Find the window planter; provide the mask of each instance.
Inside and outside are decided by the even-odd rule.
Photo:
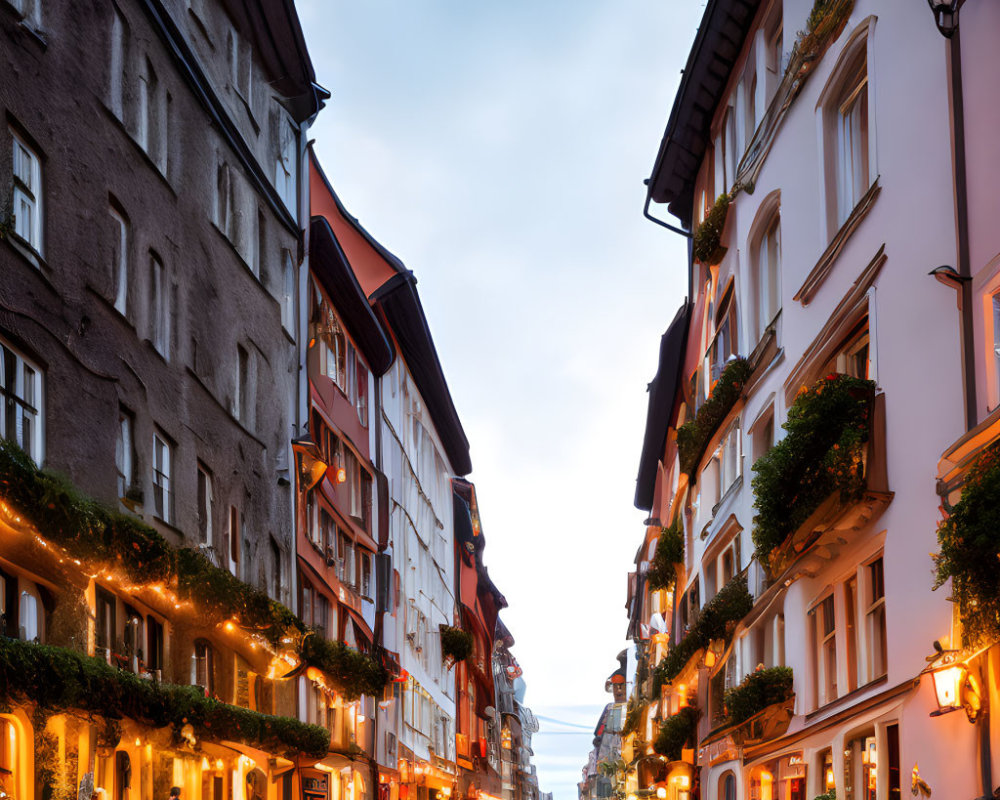
[[[647,575],[649,588],[655,590],[673,590],[676,580],[676,573],[677,565],[684,562],[684,542],[682,526],[679,515],[670,526],[662,528]]]
[[[728,249],[720,244],[727,217],[731,198],[730,194],[724,193],[719,195],[712,207],[693,235],[693,255],[694,259],[710,266],[720,263]]]
[[[724,697],[728,725],[736,727],[730,733],[736,743],[743,745],[774,738],[784,733],[791,719],[794,704],[793,673],[790,667],[758,668],[745,677],[740,685],[726,691]]]
[[[783,426],[787,435],[755,463],[752,483],[755,499],[753,537],[757,558],[772,581],[807,552],[834,541],[838,535],[873,521],[893,497],[886,487],[884,441],[884,402],[875,396],[874,382],[841,375],[829,375],[798,395]]]
[[[753,370],[749,361],[738,358],[729,363],[723,371],[710,396],[701,406],[693,419],[683,424],[677,431],[677,443],[680,466],[680,470],[696,481],[697,469],[710,441],[739,399],[745,385]]]
[[[696,708],[691,705],[682,709],[676,714],[666,719],[661,727],[653,745],[655,752],[671,761],[681,761],[683,750],[693,746],[696,732],[698,714]]]

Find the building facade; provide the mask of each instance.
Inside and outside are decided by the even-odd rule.
[[[686,66],[648,186],[647,215],[690,239],[689,299],[664,334],[650,397],[635,503],[649,518],[629,584],[630,630],[639,661],[623,749],[636,796],[804,800],[835,796],[871,800],[934,792],[953,797],[992,796],[997,758],[989,750],[992,719],[981,711],[995,695],[995,637],[945,536],[962,534],[992,456],[994,391],[993,240],[987,192],[997,161],[981,137],[994,111],[982,99],[997,62],[984,46],[998,33],[995,9],[968,2],[956,35],[952,11],[903,2],[709,2]],[[936,692],[949,666],[959,683],[947,708]]]

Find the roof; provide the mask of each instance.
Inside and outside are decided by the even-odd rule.
[[[394,357],[394,350],[379,321],[376,317],[328,221],[323,216],[313,216],[310,225],[310,270],[327,292],[337,311],[373,373],[377,376],[383,375],[391,365]]]
[[[454,474],[464,476],[472,471],[469,443],[454,405],[416,288],[416,279],[412,272],[406,271],[394,276],[370,295],[370,300],[383,315],[398,344],[403,358],[415,382],[440,438]]]
[[[669,212],[681,220],[684,227],[690,227],[693,215],[695,181],[710,138],[711,122],[755,17],[761,0],[709,0],[686,64],[648,185],[649,196],[657,203],[667,203]]]
[[[650,511],[653,503],[657,465],[663,454],[675,396],[679,382],[691,308],[690,302],[686,300],[661,338],[658,368],[656,374],[648,388],[649,396],[646,424],[637,478],[634,504],[639,510]]]

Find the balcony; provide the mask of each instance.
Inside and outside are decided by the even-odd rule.
[[[887,484],[885,441],[885,395],[875,393],[874,383],[836,374],[820,380],[812,388],[801,393],[789,411],[785,438],[757,461],[753,483],[757,515],[753,533],[757,560],[764,571],[767,585],[784,584],[802,575],[813,575],[856,536],[856,532],[876,521],[894,497]]]

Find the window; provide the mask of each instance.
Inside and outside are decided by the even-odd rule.
[[[13,200],[14,234],[37,253],[42,254],[42,186],[40,157],[17,134],[11,131],[13,140]]]
[[[111,263],[112,289],[114,306],[123,316],[127,315],[128,272],[128,258],[129,226],[123,213],[113,207],[109,209],[112,226],[112,246]]]
[[[291,121],[282,109],[275,112],[276,159],[275,164],[275,187],[287,209],[294,215],[297,209],[296,194],[296,135]]]
[[[706,355],[705,371],[709,376],[707,387],[709,392],[719,378],[726,365],[732,357],[738,354],[738,328],[733,286],[730,282],[718,305],[718,310],[715,316],[715,335]]]
[[[235,27],[230,26],[228,33],[227,50],[230,85],[249,107],[251,98],[251,84],[252,74],[251,51],[248,43],[242,42],[240,36]]]
[[[870,681],[887,673],[887,645],[884,584],[883,559],[879,558],[866,567],[868,583],[868,605],[866,613],[866,631],[869,649],[868,660],[868,677]]]
[[[753,293],[754,327],[758,341],[780,310],[780,216],[776,212],[765,226],[756,244],[755,253],[752,263],[752,272],[751,289]]]
[[[847,653],[847,682],[846,691],[850,692],[858,688],[858,652],[859,648],[857,624],[858,582],[856,576],[852,576],[845,584],[845,608],[846,614],[845,633]]]
[[[742,463],[740,443],[740,432],[738,423],[734,423],[724,437],[720,446],[720,459],[721,463],[720,474],[721,481],[720,488],[720,496],[730,488],[742,474]]]
[[[251,267],[254,275],[260,278],[262,277],[266,268],[266,220],[262,209],[258,208],[256,218],[256,246],[253,255]]]
[[[116,441],[115,460],[117,476],[117,489],[119,498],[125,498],[134,483],[134,446],[133,441],[134,417],[126,408],[119,407],[118,426]]]
[[[364,427],[368,427],[368,381],[369,371],[359,357],[356,362],[355,378],[356,380],[356,395],[354,401],[360,423]]]
[[[150,60],[146,58],[140,71],[138,85],[138,107],[136,137],[137,142],[155,164],[161,173],[166,173],[167,157],[167,119],[170,96],[161,85]]]
[[[857,324],[846,337],[831,359],[826,364],[822,374],[838,373],[861,379],[868,379],[871,374],[870,351],[869,345],[870,341],[868,320],[866,316],[862,321]]]
[[[271,563],[271,568],[268,574],[268,583],[267,587],[268,593],[273,599],[280,601],[284,592],[285,581],[284,574],[284,562],[281,549],[272,535],[269,540],[269,544]]]
[[[147,642],[145,666],[148,671],[163,670],[164,636],[164,626],[152,616],[146,616],[146,636]]]
[[[240,551],[240,547],[241,543],[240,538],[241,531],[240,518],[240,513],[236,506],[230,506],[229,517],[229,523],[227,533],[227,549],[228,564],[230,572],[235,575],[239,575]]]
[[[362,596],[371,598],[371,567],[372,563],[371,556],[367,551],[361,551],[361,573],[360,592]]]
[[[192,662],[192,685],[198,686],[204,689],[206,696],[213,696],[215,692],[214,676],[215,672],[215,655],[213,646],[207,641],[202,638],[194,641],[194,650]]]
[[[197,470],[197,498],[199,543],[208,545],[212,544],[212,521],[213,487],[212,475],[207,468],[199,464]]]
[[[769,107],[783,78],[783,66],[782,47],[783,31],[782,10],[781,3],[777,3],[771,14],[771,18],[764,33],[764,41],[765,49],[764,56],[766,75],[766,102]]]
[[[869,189],[876,174],[874,152],[870,138],[872,129],[869,102],[869,79],[867,63],[874,23],[867,23],[849,41],[821,100],[822,107],[823,177],[826,199],[826,227],[830,240],[840,230]]]
[[[280,299],[282,324],[286,331],[294,335],[295,319],[295,271],[290,250],[284,250],[282,261],[282,294]]]
[[[172,522],[171,450],[170,445],[159,434],[154,432],[153,439],[153,480],[154,512],[160,519],[168,524]]]
[[[816,705],[821,706],[837,698],[837,670],[836,637],[834,606],[834,598],[831,593],[811,611],[813,619],[813,636],[815,648]]]
[[[237,369],[233,414],[242,422],[247,423],[249,415],[248,408],[249,403],[248,394],[249,366],[249,356],[247,351],[242,345],[237,345]]]
[[[18,444],[37,464],[41,464],[43,456],[43,397],[42,372],[37,366],[0,340],[0,391],[4,404],[3,412],[0,416],[0,435]]]
[[[758,419],[751,431],[753,461],[755,462],[762,456],[768,452],[774,444],[775,428],[773,407],[768,409],[764,415]]]
[[[845,85],[845,90],[839,98],[837,123],[837,195],[838,223],[843,224],[869,187],[868,158],[868,117],[867,74],[865,59],[862,55],[859,63],[852,69],[850,78]]]
[[[95,640],[96,654],[110,661],[111,651],[116,637],[116,597],[98,585],[96,589],[95,628]]]
[[[112,112],[122,122],[125,118],[124,105],[128,40],[128,27],[117,8],[112,7],[111,48],[109,70],[110,74],[109,89],[109,101]]]
[[[155,349],[165,358],[169,360],[170,354],[170,313],[169,290],[163,263],[155,253],[151,252],[150,257],[151,272],[150,285],[150,326],[151,340]]]
[[[320,355],[321,362],[320,367],[321,371],[346,393],[348,388],[346,381],[346,339],[339,322],[330,307],[324,304],[323,309],[323,324],[324,329],[322,333]]]
[[[23,590],[20,595],[19,612],[19,627],[20,637],[23,641],[34,642],[40,641],[39,611],[38,598],[33,594]]]
[[[14,9],[21,15],[24,21],[37,28],[41,23],[41,0],[8,0]]]
[[[216,212],[215,221],[217,226],[222,232],[231,237],[232,231],[232,199],[232,185],[230,169],[228,163],[222,162],[217,169],[216,188]]]
[[[996,377],[997,392],[997,396],[1000,396],[1000,293],[997,293],[992,296],[991,300],[993,324],[993,338],[992,343],[993,349],[994,369]]]

